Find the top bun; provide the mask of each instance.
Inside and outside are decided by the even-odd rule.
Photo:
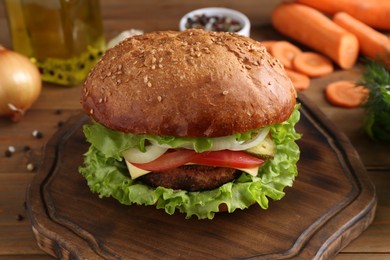
[[[111,129],[134,134],[151,134],[163,136],[198,137],[210,137],[225,136],[258,128],[287,120],[292,112],[296,101],[296,93],[292,84],[279,61],[269,55],[262,44],[249,38],[231,33],[208,32],[200,29],[190,29],[182,32],[168,31],[150,33],[129,38],[107,51],[86,79],[81,101],[84,109],[94,120]]]

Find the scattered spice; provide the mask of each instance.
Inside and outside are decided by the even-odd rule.
[[[19,221],[23,221],[24,220],[24,216],[20,214],[17,214],[16,216],[16,220]]]
[[[5,156],[7,157],[11,157],[13,153],[15,153],[16,150],[14,146],[8,146],[5,152]]]
[[[35,138],[40,139],[44,136],[43,135],[39,130],[34,130],[32,133],[32,134]]]
[[[32,172],[33,171],[35,170],[35,165],[34,164],[30,162],[31,163],[28,163],[26,167],[28,171]]]
[[[62,114],[62,110],[61,109],[57,109],[55,112],[56,115],[61,115]]]
[[[194,28],[200,29],[204,29],[208,31],[229,32],[237,32],[241,30],[243,26],[236,20],[229,17],[221,16],[208,16],[204,14],[200,15],[197,15],[192,18],[190,17],[188,18],[185,26],[187,29]]]
[[[62,127],[64,125],[64,121],[60,120],[62,121],[58,121],[57,125],[58,127]]]

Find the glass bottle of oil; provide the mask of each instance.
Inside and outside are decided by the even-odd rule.
[[[85,78],[91,68],[97,61],[105,50],[105,43],[100,8],[100,4],[99,0],[4,0],[14,50],[27,56],[36,64],[42,75],[42,80],[64,85],[76,85],[81,83]]]

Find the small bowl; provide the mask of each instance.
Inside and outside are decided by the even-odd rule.
[[[221,17],[227,17],[232,19],[238,22],[242,27],[239,31],[233,32],[241,35],[249,37],[250,35],[250,22],[247,16],[240,12],[232,9],[220,7],[209,7],[207,8],[203,8],[194,10],[188,13],[182,17],[180,21],[179,26],[180,31],[186,30],[186,24],[189,18],[194,18],[197,16],[205,15],[208,17],[214,16]],[[211,31],[213,29],[205,29]]]

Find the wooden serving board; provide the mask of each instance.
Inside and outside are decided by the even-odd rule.
[[[88,118],[81,114],[69,120],[45,147],[43,164],[27,191],[27,207],[33,230],[39,245],[45,252],[62,259],[151,259],[155,258],[176,259],[232,259],[255,258],[276,259],[280,258],[323,259],[332,258],[353,239],[357,237],[373,220],[376,204],[374,188],[367,175],[358,155],[346,137],[335,129],[320,111],[302,94],[299,99],[302,105],[301,116],[297,129],[304,137],[298,142],[301,149],[301,158],[298,165],[299,174],[292,188],[285,188],[286,195],[282,200],[271,202],[268,210],[262,210],[259,206],[255,205],[244,211],[237,211],[232,214],[220,213],[212,220],[185,219],[183,214],[178,213],[171,216],[153,207],[122,205],[112,198],[99,199],[97,195],[90,192],[86,182],[78,171],[88,147],[81,129],[82,125],[89,122]]]

